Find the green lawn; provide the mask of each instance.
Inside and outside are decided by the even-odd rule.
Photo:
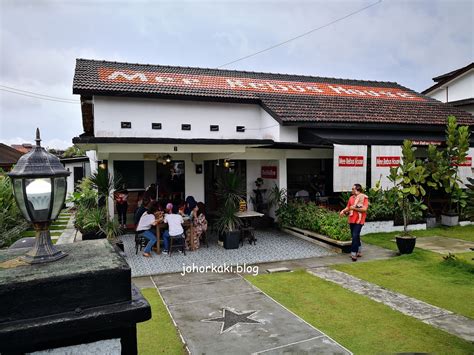
[[[436,236],[440,236],[465,240],[470,241],[474,241],[474,225],[465,226],[461,227],[462,226],[450,227],[441,227],[418,231],[414,231],[413,234],[418,237]]]
[[[170,354],[179,354],[181,355],[186,353],[184,346],[170,317],[165,306],[162,301],[156,289],[151,288],[140,290],[150,304],[152,312],[152,318],[148,321],[137,324],[137,338],[138,352],[140,355],[161,353]]]
[[[320,279],[303,271],[289,273],[272,274],[246,277],[249,281],[305,320],[356,354],[370,354],[412,352],[424,352],[442,354],[469,354],[474,352],[474,345],[459,338],[425,324],[411,317],[404,315],[366,297],[354,293],[332,283]]]
[[[22,238],[23,237],[35,237],[35,231],[33,230],[28,230],[21,233]],[[59,237],[62,233],[62,231],[51,231],[50,234],[53,238],[54,236]]]
[[[442,255],[415,247],[413,254],[400,256],[386,260],[333,266],[336,269],[348,273],[362,279],[426,302],[474,319],[474,308],[471,303],[465,300],[474,299],[474,252],[456,254],[456,259],[445,261]],[[442,236],[448,238],[456,238],[470,241],[474,241],[474,226],[466,226],[462,227],[443,227],[413,232],[413,234],[420,238],[432,236]],[[398,233],[381,233],[369,234],[362,237],[362,241],[397,251],[396,243],[392,241]]]
[[[469,225],[471,226],[443,227],[435,228],[424,230],[410,232],[415,236],[420,237],[441,236],[443,237],[460,239],[470,241],[474,241],[474,225]],[[361,237],[363,242],[380,246],[386,248],[394,250],[398,250],[395,241],[394,243],[395,236],[400,234],[400,232],[392,232],[388,233],[378,233],[368,234]]]
[[[442,255],[419,249],[415,249],[413,254],[400,256],[386,260],[382,260],[363,263],[356,263],[334,266],[333,268],[350,274],[359,278],[412,297],[468,317],[474,318],[474,306],[465,300],[474,300],[474,264],[472,260],[474,252],[457,255],[457,260],[444,260]]]

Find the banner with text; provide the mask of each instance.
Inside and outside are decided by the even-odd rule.
[[[472,169],[474,168],[474,148],[469,148],[468,155],[465,162],[461,164],[459,164],[459,176],[461,180],[462,180],[464,184],[469,183],[469,182],[466,177],[474,178],[474,173]]]
[[[345,145],[340,145],[334,144],[333,180],[333,192],[350,191],[354,183],[359,183],[362,185],[366,185],[367,157],[367,146]]]
[[[393,183],[389,181],[388,177],[390,174],[390,168],[398,166],[400,163],[402,152],[401,146],[371,146],[371,187],[374,187],[376,183],[380,180],[381,183],[381,187],[385,189],[393,186]]]

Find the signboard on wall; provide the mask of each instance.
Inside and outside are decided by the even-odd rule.
[[[277,177],[277,167],[275,166],[261,166],[261,176],[262,178],[271,179],[276,179]]]
[[[402,153],[401,146],[371,146],[371,185],[373,188],[380,179],[382,189],[393,187],[393,183],[388,180],[388,176],[390,175],[390,168],[395,167],[399,165],[401,161],[401,157]]]
[[[367,163],[367,146],[363,145],[340,145],[334,144],[333,182],[333,192],[351,191],[353,184],[358,183],[365,185],[366,181]]]

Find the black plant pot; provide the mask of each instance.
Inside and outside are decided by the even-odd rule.
[[[117,241],[115,244],[115,246],[123,252],[124,252],[124,245],[123,241]]]
[[[82,240],[89,240],[102,239],[106,238],[106,234],[101,231],[97,231],[99,232],[91,231],[93,232],[87,232],[82,234]]]
[[[396,239],[397,246],[399,250],[400,254],[410,254],[413,252],[416,242],[416,237],[407,237],[397,236]]]
[[[224,234],[224,248],[227,249],[237,249],[239,248],[240,236],[240,231],[231,231],[233,232],[228,232]]]

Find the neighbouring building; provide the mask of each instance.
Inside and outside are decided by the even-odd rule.
[[[33,147],[31,143],[24,143],[22,144],[12,144],[11,147],[23,153],[28,153]]]
[[[4,170],[5,171],[10,171],[12,167],[16,164],[18,160],[24,153],[21,152],[9,146],[2,143],[0,143],[0,169]]]
[[[64,166],[71,174],[67,178],[67,192],[66,196],[69,197],[74,191],[76,184],[85,177],[91,176],[90,162],[90,158],[87,156],[78,156],[80,157],[63,158],[59,159]],[[71,202],[65,202],[68,207],[72,206]]]
[[[466,111],[474,115],[474,62],[466,66],[433,78],[433,81],[437,83],[421,93],[435,99]]]
[[[73,139],[73,143],[88,151],[88,155],[108,167],[110,173],[122,175],[129,191],[141,191],[152,183],[158,184],[158,196],[165,198],[182,198],[191,194],[199,201],[204,201],[210,210],[217,208],[214,187],[218,175],[228,170],[238,172],[246,177],[248,202],[254,194],[256,178],[263,178],[265,190],[272,187],[287,188],[290,198],[303,189],[312,197],[331,196],[336,192],[348,191],[355,181],[370,186],[380,180],[386,187],[389,168],[398,164],[401,152],[400,145],[406,138],[423,148],[429,143],[439,144],[443,141],[447,115],[455,115],[459,123],[474,127],[474,118],[465,111],[438,101],[392,82],[340,79],[295,75],[124,63],[77,59],[72,93],[80,95],[84,133]],[[472,174],[469,165],[461,167],[463,175]],[[468,162],[472,165],[473,147]]]

